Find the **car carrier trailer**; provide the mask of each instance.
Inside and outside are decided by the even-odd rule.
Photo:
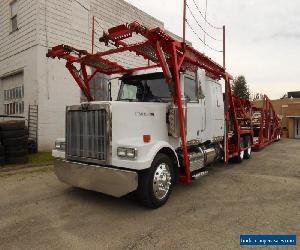
[[[254,142],[252,146],[253,150],[259,150],[272,143],[276,141],[280,140],[282,132],[281,121],[276,113],[272,104],[269,98],[265,94],[261,101],[261,105],[253,105],[252,110],[252,122],[254,134]]]
[[[60,45],[48,50],[47,57],[65,59],[67,68],[88,100],[80,105],[66,107],[66,157],[55,161],[55,173],[60,180],[71,185],[108,194],[118,198],[134,191],[139,200],[148,207],[156,208],[161,206],[168,200],[173,186],[177,181],[188,184],[207,173],[208,166],[217,161],[234,161],[239,162],[250,158],[254,133],[252,125],[252,106],[250,102],[233,96],[231,86],[232,77],[223,67],[192,47],[172,37],[160,28],[149,29],[137,22],[110,28],[99,41],[115,47],[102,52],[92,53],[65,45]],[[117,101],[93,101],[90,90],[89,83],[97,73],[120,76],[121,86]],[[130,53],[142,59],[146,62],[135,67],[125,66],[116,58],[123,53]],[[225,81],[225,94],[223,94],[220,79]],[[139,36],[139,42],[129,42],[134,36]],[[87,67],[92,68],[90,76]]]

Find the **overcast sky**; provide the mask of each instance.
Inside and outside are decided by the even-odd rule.
[[[208,0],[207,16],[207,20],[216,26],[226,25],[227,33],[227,70],[234,76],[241,74],[245,75],[252,92],[256,92],[265,93],[272,98],[278,98],[288,91],[300,91],[300,65],[299,61],[300,53],[300,0]],[[138,8],[159,19],[164,22],[165,28],[179,35],[182,35],[182,14],[183,0],[126,0]],[[191,41],[196,48],[202,51],[220,63],[222,63],[219,53],[215,53],[204,47],[195,35],[189,30],[186,37]],[[204,23],[192,0],[188,0],[190,7],[202,26],[204,27]],[[192,26],[199,35],[203,40],[203,34],[190,14],[188,17]],[[222,50],[222,44],[206,37],[207,44],[218,49]],[[222,33],[207,26],[206,29],[213,37],[222,38]],[[199,6],[203,14],[205,10],[205,0],[194,0]]]

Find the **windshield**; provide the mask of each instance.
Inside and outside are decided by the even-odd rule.
[[[143,102],[168,102],[171,100],[171,96],[168,85],[165,81],[164,77],[162,73],[157,73],[153,74],[144,75],[136,76],[130,76],[122,78],[122,83],[118,99],[120,101]]]

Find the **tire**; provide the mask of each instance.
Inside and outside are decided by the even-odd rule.
[[[5,154],[7,158],[20,157],[22,157],[28,155],[28,150],[24,150],[25,149],[21,150],[7,151],[6,152]]]
[[[0,133],[2,138],[5,139],[10,138],[14,138],[23,137],[27,135],[27,131],[24,129],[20,129],[22,130],[13,130],[1,131],[1,133]]]
[[[6,146],[5,149],[6,152],[11,151],[27,150],[28,150],[28,144],[26,142],[22,142],[24,143],[20,143],[12,146]]]
[[[4,156],[5,154],[5,149],[1,144],[0,146],[0,157]]]
[[[5,157],[4,156],[0,156],[0,166],[6,165],[5,164]]]
[[[244,147],[251,147],[247,149],[244,151],[244,159],[248,160],[249,159],[251,158],[252,151],[251,144],[251,140],[249,136],[247,136],[246,138],[245,136],[244,144],[245,142]]]
[[[34,139],[30,139],[28,140],[28,144],[27,146],[30,154],[31,153],[37,153],[37,148],[36,141],[32,140]]]
[[[6,163],[9,164],[22,164],[27,163],[29,159],[28,156],[24,156],[22,157],[18,157],[6,158]]]
[[[234,157],[233,160],[234,163],[241,163],[243,161],[244,157],[244,151],[241,151],[238,156]],[[244,145],[244,139],[242,136],[240,139],[240,145],[243,149]]]
[[[139,173],[138,184],[138,188],[136,192],[136,195],[139,201],[145,206],[153,209],[158,208],[162,206],[166,203],[169,198],[170,194],[171,194],[174,183],[174,171],[172,162],[168,156],[164,154],[157,154],[152,163],[150,169],[148,169]],[[158,187],[159,182],[166,187],[167,190],[159,190],[159,185]]]
[[[28,142],[28,137],[26,136],[22,136],[24,137],[9,138],[3,139],[3,145],[6,146],[14,146],[19,144],[23,144]]]
[[[13,121],[8,121],[0,122],[0,127],[1,131],[7,131],[23,129],[25,128],[25,121],[21,121],[11,120]]]
[[[277,140],[275,141],[280,141],[281,139],[281,134],[278,134],[277,136]]]

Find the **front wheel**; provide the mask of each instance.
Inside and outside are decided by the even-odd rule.
[[[166,203],[171,193],[174,182],[174,171],[172,162],[168,156],[164,154],[158,154],[153,161],[151,168],[146,170],[139,173],[139,182],[137,192],[136,192],[138,200],[144,205],[151,208],[156,208],[160,207]]]

